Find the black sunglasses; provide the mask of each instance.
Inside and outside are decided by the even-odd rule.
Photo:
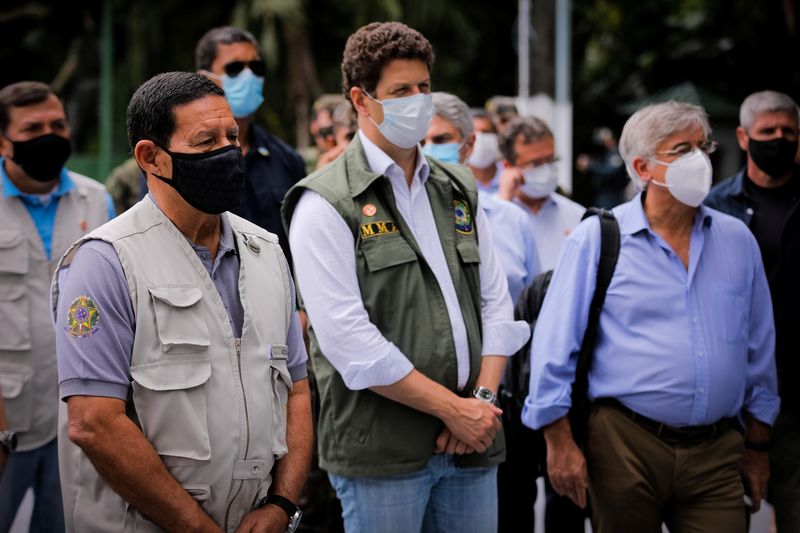
[[[235,77],[243,71],[245,67],[249,67],[253,74],[260,77],[264,77],[266,70],[266,66],[264,60],[254,60],[249,62],[237,61],[229,62],[223,67],[226,74],[231,77]]]

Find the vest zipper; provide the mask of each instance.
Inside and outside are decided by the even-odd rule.
[[[241,355],[241,338],[234,338],[235,344],[239,378],[240,384],[242,388],[242,396],[244,405],[246,426],[246,440],[245,451],[243,459],[246,459],[249,451],[249,445],[250,433],[249,418],[246,395],[242,376]],[[229,514],[232,506],[241,491],[243,481],[238,479],[238,486],[233,498],[231,498],[226,510],[224,520],[224,524],[226,531],[229,518]]]

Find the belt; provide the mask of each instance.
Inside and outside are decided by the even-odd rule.
[[[593,404],[613,408],[625,414],[638,425],[656,436],[666,443],[673,445],[687,445],[696,444],[710,440],[733,428],[739,430],[739,425],[736,418],[724,418],[710,425],[675,427],[653,420],[628,408],[613,398],[598,398]]]

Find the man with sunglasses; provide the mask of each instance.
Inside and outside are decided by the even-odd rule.
[[[558,174],[557,165],[559,160],[556,154],[553,134],[545,122],[535,117],[513,118],[500,137],[500,150],[505,160],[506,170],[501,174],[498,196],[505,200],[510,200],[522,206],[528,214],[537,245],[537,250],[543,272],[553,269],[565,238],[580,221],[585,211],[584,207],[556,192]]]
[[[797,279],[800,267],[800,168],[795,162],[798,146],[798,108],[796,102],[786,94],[773,91],[760,91],[748,96],[741,105],[737,138],[741,149],[747,153],[746,165],[738,173],[715,186],[706,202],[709,206],[739,218],[748,225],[758,242],[771,291],[776,329],[776,357],[782,402],[780,415],[773,428],[771,442],[764,442],[760,461],[766,461],[768,448],[771,467],[769,499],[775,508],[778,533],[800,531],[800,390],[795,384],[800,367],[796,356],[800,347],[800,335],[796,326],[796,307],[800,297],[800,284]]]
[[[291,266],[292,260],[287,238],[280,217],[280,207],[284,196],[290,187],[306,175],[305,163],[295,150],[254,122],[254,115],[262,103],[266,66],[260,55],[258,43],[251,33],[239,28],[225,26],[211,29],[198,41],[195,51],[196,69],[221,85],[239,128],[239,138],[245,158],[246,179],[244,192],[240,205],[232,211],[278,236],[281,247]]]

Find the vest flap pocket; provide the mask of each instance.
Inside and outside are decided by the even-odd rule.
[[[32,367],[24,365],[8,363],[0,363],[0,386],[2,390],[9,429],[19,433],[29,431],[33,420],[34,390],[32,379],[34,372]]]
[[[148,289],[151,295],[156,299],[174,307],[183,308],[190,307],[199,301],[202,296],[201,290],[195,286],[163,286]]]
[[[165,360],[147,364],[131,366],[130,369],[133,380],[149,390],[160,391],[189,389],[204,384],[211,376],[211,365],[209,359],[192,358],[177,360]]]
[[[0,230],[0,274],[4,273],[15,274],[24,274],[28,272],[27,244],[25,241],[21,232],[14,230]]]
[[[360,246],[368,267],[371,272],[379,271],[383,269],[417,260],[417,255],[407,242],[399,235],[379,235],[362,241]]]
[[[24,295],[26,290],[26,286],[21,279],[8,279],[12,276],[3,276],[0,273],[0,302],[6,301],[7,302],[13,302],[21,299]],[[16,312],[20,312],[20,309],[16,309]],[[3,282],[8,280],[8,283]]]
[[[200,306],[195,306],[202,298],[202,291],[194,285],[178,286],[172,285],[149,288],[154,307],[158,336],[162,346],[162,351],[170,354],[193,353],[207,350],[210,343],[208,328],[202,316]]]
[[[478,245],[473,239],[457,239],[456,247],[463,263],[480,263],[480,253]]]
[[[284,359],[284,360],[288,358],[288,346],[281,344],[274,344],[270,346],[270,359],[275,360]]]
[[[0,363],[0,387],[2,387],[2,396],[6,399],[15,399],[20,395],[25,385],[33,377],[33,369],[29,366],[13,364],[4,364]]]

